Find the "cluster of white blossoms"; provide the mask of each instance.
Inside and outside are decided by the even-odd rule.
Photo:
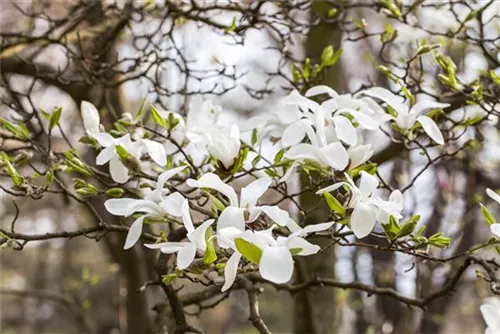
[[[187,269],[195,259],[214,251],[215,242],[220,261],[227,257],[224,269],[225,282],[221,290],[228,290],[235,281],[239,269],[250,262],[255,264],[263,278],[277,284],[287,283],[292,278],[294,265],[293,256],[306,256],[319,252],[321,248],[304,239],[310,234],[327,232],[336,222],[320,222],[302,227],[292,218],[292,214],[276,205],[264,205],[260,199],[272,188],[276,189],[299,169],[310,163],[316,164],[330,175],[337,175],[332,185],[318,191],[318,200],[327,192],[342,193],[345,200],[340,204],[347,213],[344,222],[357,238],[364,238],[372,232],[377,222],[386,223],[391,219],[402,219],[403,195],[399,190],[394,190],[386,200],[377,195],[379,179],[362,168],[372,156],[374,148],[363,140],[364,133],[378,130],[388,122],[394,122],[404,135],[418,131],[417,121],[428,136],[438,144],[445,144],[437,124],[428,116],[420,115],[423,111],[448,106],[437,102],[425,101],[409,106],[401,98],[382,88],[372,88],[353,95],[340,95],[327,86],[317,86],[308,90],[304,96],[294,91],[280,101],[276,113],[254,117],[242,124],[243,133],[250,130],[259,133],[260,141],[269,140],[282,147],[282,155],[289,163],[283,176],[276,173],[258,177],[238,192],[230,183],[239,172],[251,174],[247,171],[233,168],[249,144],[242,142],[239,125],[223,126],[219,116],[221,109],[198,97],[193,99],[185,117],[172,112],[154,110],[158,125],[176,122],[166,130],[155,130],[153,135],[139,124],[131,132],[119,137],[107,133],[101,126],[98,112],[92,104],[83,101],[81,109],[87,136],[96,141],[99,152],[95,164],[102,165],[108,162],[111,178],[118,183],[126,183],[133,177],[141,182],[156,180],[156,184],[142,187],[138,198],[114,198],[106,201],[105,207],[113,215],[136,218],[129,229],[124,248],[133,247],[141,237],[145,222],[165,222],[181,224],[186,230],[185,241],[161,242],[144,246],[169,254],[176,254],[178,269]],[[208,196],[215,208],[210,215],[199,210],[197,199]],[[205,217],[196,224],[191,215],[193,211],[203,212]],[[321,104],[312,99],[321,95],[327,97]],[[358,186],[353,179],[359,177]],[[173,187],[171,180],[177,180]]]

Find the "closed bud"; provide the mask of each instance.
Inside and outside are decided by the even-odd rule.
[[[110,188],[105,192],[108,196],[116,198],[122,197],[124,193],[124,190],[120,188]]]
[[[98,192],[94,189],[96,188],[83,187],[85,188],[80,188],[75,191],[80,195],[85,197],[90,196],[94,196],[98,194]]]

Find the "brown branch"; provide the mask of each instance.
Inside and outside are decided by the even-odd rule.
[[[250,315],[249,320],[257,330],[261,334],[269,334],[271,333],[267,327],[259,313],[258,302],[258,293],[260,293],[259,288],[255,287],[251,281],[244,277],[241,277],[240,281],[242,282],[243,286],[247,292],[248,296]]]

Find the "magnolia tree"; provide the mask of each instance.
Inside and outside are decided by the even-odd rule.
[[[500,225],[495,218],[500,200],[496,171],[498,164],[488,170],[500,148],[497,134],[500,54],[498,4],[494,2],[381,1],[353,2],[213,3],[184,2],[100,4],[100,9],[123,24],[120,29],[131,35],[139,55],[114,59],[85,55],[78,34],[51,39],[53,27],[39,39],[42,43],[67,45],[71,60],[67,67],[75,67],[67,82],[46,70],[39,79],[68,92],[78,107],[83,136],[68,133],[64,118],[74,110],[57,106],[57,101],[46,95],[44,104],[53,106],[52,112],[39,108],[30,91],[20,93],[13,88],[16,76],[3,77],[6,106],[1,119],[1,187],[4,199],[11,197],[30,201],[57,195],[88,210],[94,222],[72,229],[66,225],[59,231],[19,231],[16,223],[25,213],[20,210],[0,228],[4,257],[14,257],[32,241],[85,237],[104,242],[116,233],[125,236],[117,241],[123,257],[141,261],[130,254],[136,249],[157,260],[141,262],[152,275],[129,286],[128,295],[161,288],[166,305],[153,332],[203,332],[191,322],[189,306],[198,305],[199,311],[217,306],[233,292],[243,290],[248,301],[248,319],[259,333],[272,332],[258,306],[259,297],[275,289],[293,295],[296,309],[314,309],[296,297],[313,291],[320,293],[308,303],[321,302],[323,315],[337,309],[337,321],[316,320],[306,329],[310,332],[364,331],[379,323],[366,314],[376,297],[384,319],[378,332],[436,332],[429,324],[436,314],[444,315],[453,295],[469,288],[473,279],[482,287],[477,294],[484,304],[468,314],[471,319],[483,314],[486,333],[500,333],[500,287]],[[217,64],[218,70],[207,69],[199,59],[190,61],[189,48],[176,46],[177,36],[192,22],[243,45],[253,29],[271,30],[265,33],[276,39],[277,69],[263,71],[257,81],[266,81],[266,89],[253,89],[254,80],[243,84],[247,94],[258,100],[272,96],[268,104],[255,104],[253,115],[229,121],[228,111],[236,109],[222,97],[238,87],[238,64]],[[346,44],[344,50],[325,41],[318,54],[300,58],[300,51],[288,51],[297,35],[314,33],[314,29],[339,34],[344,43],[376,40],[378,56],[371,55],[364,66],[380,79],[341,87],[328,79],[335,71],[347,73],[357,60],[348,59],[358,50]],[[136,71],[151,84],[136,112],[112,102],[90,102],[92,95],[69,87],[97,82],[105,87],[140,84],[130,79]],[[20,38],[8,33],[1,59],[11,65],[7,71],[37,78],[37,69],[27,57],[40,46],[19,51]],[[392,286],[354,267],[370,253],[390,254]],[[322,292],[338,289],[359,293],[361,313],[354,309],[354,319],[365,321],[365,327],[349,324],[348,310]],[[71,302],[83,331],[97,331],[77,302]],[[205,93],[212,76],[235,81],[233,88],[216,85]],[[447,13],[443,27],[428,22],[432,11]],[[182,73],[180,86],[167,85],[169,71]],[[328,271],[307,266],[309,258],[329,266]],[[369,267],[376,276],[381,267],[374,254]],[[404,35],[416,32],[423,36],[405,45]],[[79,56],[92,68],[78,72]],[[0,292],[23,296],[23,291],[5,288]],[[148,332],[147,325],[138,320],[136,332]],[[149,32],[146,21],[159,23],[157,31]],[[155,39],[163,32],[168,39],[165,45]],[[29,297],[41,292],[30,287],[24,295]],[[62,29],[68,20],[53,19]],[[307,311],[295,313],[295,317],[307,317]],[[82,8],[98,9],[82,1]],[[93,74],[79,82],[81,73]],[[166,48],[161,62],[157,52]],[[347,257],[354,266],[341,264]],[[390,318],[395,311],[402,319]],[[279,86],[277,94],[268,90]]]

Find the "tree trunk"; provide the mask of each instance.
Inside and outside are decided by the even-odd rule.
[[[335,290],[327,287],[313,291],[303,291],[294,295],[294,333],[333,333],[335,326]],[[332,246],[320,254],[298,259],[297,263],[298,269],[297,278],[299,282],[308,280],[313,276],[334,278],[335,251]],[[310,30],[306,47],[308,56],[316,57],[316,61],[326,46],[331,45],[336,49],[340,47],[342,32],[335,26],[323,23]],[[341,92],[341,77],[340,64],[338,63],[335,68],[328,71],[320,84],[327,85]],[[323,205],[306,217],[306,224],[314,224],[328,221],[329,210],[327,205]],[[310,192],[301,196],[300,201],[302,207],[307,211],[315,207],[318,203],[318,196]],[[313,2],[312,11],[315,15],[326,16],[329,6],[323,1]],[[328,240],[320,240],[313,237],[309,240],[323,247],[328,244]],[[307,186],[309,181],[307,177],[301,177],[301,187]],[[314,21],[314,14],[310,17]]]

